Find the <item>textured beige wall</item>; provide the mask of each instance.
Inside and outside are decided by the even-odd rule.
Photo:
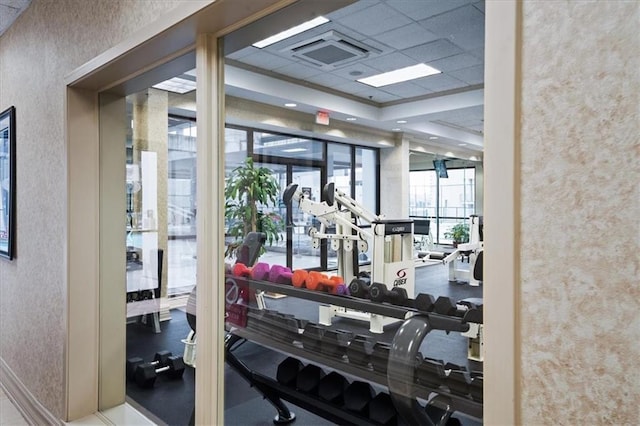
[[[76,68],[121,41],[181,3],[177,0],[111,0],[107,1],[65,0],[34,0],[32,4],[0,39],[0,111],[13,104],[17,110],[17,258],[12,262],[0,261],[0,356],[34,396],[54,415],[62,419],[64,411],[64,355],[66,286],[64,271],[65,194],[66,186],[64,126],[64,77]]]
[[[521,248],[521,418],[524,425],[552,424],[637,425],[640,417],[640,379],[638,361],[640,350],[640,220],[640,31],[640,1],[525,1],[523,6],[521,184],[522,233]]]

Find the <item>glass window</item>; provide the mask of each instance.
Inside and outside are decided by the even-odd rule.
[[[259,132],[254,132],[254,155],[281,157],[311,160],[323,160],[323,143],[318,141],[308,139],[294,136]]]

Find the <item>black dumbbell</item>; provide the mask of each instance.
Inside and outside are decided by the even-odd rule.
[[[299,391],[310,394],[317,394],[319,384],[323,377],[325,377],[325,372],[318,366],[310,364],[302,368],[299,372],[296,378],[296,387]]]
[[[372,301],[381,303],[382,302],[387,302],[396,305],[406,305],[408,299],[408,295],[406,289],[399,287],[394,287],[389,290],[385,284],[379,283],[373,283],[369,289],[369,297]]]
[[[291,387],[295,387],[298,374],[303,369],[304,365],[301,361],[297,359],[292,357],[288,357],[279,364],[277,369],[276,378],[277,382],[283,385]]]
[[[391,348],[390,344],[383,342],[376,342],[373,347],[373,351],[371,355],[371,363],[374,370],[375,371],[382,374],[387,374],[387,369],[389,354]]]
[[[457,316],[462,317],[466,311],[460,310],[458,309],[456,304],[449,297],[439,296],[434,305],[434,311],[439,314],[443,315],[452,316]]]
[[[368,412],[370,402],[371,402],[375,395],[375,392],[370,383],[362,381],[354,381],[345,389],[343,397],[344,399],[344,408],[350,411],[358,413],[366,416]]]
[[[435,298],[431,294],[425,293],[420,293],[415,297],[414,302],[414,307],[418,310],[424,312],[429,312],[433,311],[435,303]]]
[[[333,357],[340,358],[345,354],[350,341],[353,337],[353,332],[339,329],[335,330],[327,329],[322,336],[320,344],[320,352],[325,355]]]
[[[371,356],[373,352],[374,340],[365,335],[356,335],[347,348],[347,355],[349,363],[361,366],[367,366],[371,360]]]
[[[127,359],[126,364],[126,378],[129,380],[135,380],[135,373],[138,366],[145,364],[144,360],[139,357],[132,357]],[[172,355],[171,351],[160,351],[155,353],[153,361],[149,362],[148,364],[158,367],[162,367],[166,365],[168,358]]]
[[[447,363],[444,368],[449,371],[445,383],[453,395],[466,396],[470,393],[471,377],[466,367],[457,365],[451,363]]]
[[[446,374],[442,360],[438,360],[430,358],[424,358],[420,364],[416,367],[416,378],[418,383],[431,389],[437,389],[446,381]]]
[[[334,371],[332,371],[321,379],[318,388],[318,396],[322,399],[338,406],[342,406],[344,402],[344,393],[349,384],[348,380],[340,374]]]
[[[371,283],[369,279],[361,278],[354,278],[348,286],[349,294],[356,297],[363,298],[368,298],[369,290]]]
[[[398,424],[398,413],[389,394],[382,392],[375,396],[369,405],[369,412],[368,416],[372,423],[388,426],[394,426]]]
[[[150,363],[142,364],[137,366],[135,372],[134,377],[136,382],[140,387],[147,388],[153,387],[158,374],[166,374],[168,378],[174,380],[182,378],[185,369],[185,365],[182,356],[169,356],[166,361],[166,365],[156,368],[156,364]]]

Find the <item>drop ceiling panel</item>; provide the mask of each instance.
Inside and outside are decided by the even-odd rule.
[[[452,43],[448,40],[444,39],[440,39],[435,41],[410,48],[402,50],[402,53],[414,59],[419,62],[429,62],[433,61],[464,52],[461,48]]]
[[[381,103],[396,101],[402,99],[400,96],[390,94],[382,90],[373,88],[369,88],[364,85],[365,87],[362,91],[355,93],[356,96],[376,102]]]
[[[466,53],[462,53],[438,60],[431,62],[428,64],[443,72],[448,73],[453,71],[467,68],[478,65],[484,62],[472,55]]]
[[[419,20],[425,19],[457,8],[469,4],[471,0],[448,0],[444,1],[410,0],[394,0],[388,3],[389,5],[412,19]]]
[[[318,75],[324,73],[321,69],[304,65],[297,63],[292,63],[282,67],[274,69],[274,72],[293,77],[299,79],[307,79],[313,76]]]
[[[384,4],[377,4],[347,16],[338,20],[341,24],[351,28],[357,28],[360,33],[370,36],[374,36],[412,23],[412,20],[400,13],[396,10]]]
[[[365,65],[373,69],[377,70],[376,74],[380,72],[385,72],[394,70],[405,67],[411,66],[416,64],[415,59],[409,57],[399,52],[396,52],[362,61],[361,64]]]
[[[468,5],[435,17],[420,21],[421,25],[440,37],[447,38],[464,50],[476,49],[484,46],[484,14],[477,8],[472,5]]]
[[[250,48],[255,50],[253,54],[243,57],[241,61],[249,65],[271,71],[277,68],[281,68],[284,66],[291,65],[295,63],[295,61],[289,60],[260,49]]]
[[[416,23],[415,23],[383,33],[377,36],[377,40],[396,49],[400,50],[426,43],[437,39],[437,36],[422,26]]]
[[[321,73],[307,78],[306,81],[319,85],[333,88],[339,90],[338,87],[345,85],[354,84],[352,80],[335,75],[334,73],[323,72]]]
[[[414,80],[412,82],[422,87],[430,90],[434,92],[437,92],[462,88],[468,85],[460,80],[459,80],[445,74],[440,74],[438,75],[434,75]]]
[[[470,85],[475,85],[484,83],[484,65],[479,65],[463,69],[450,72],[450,76],[465,82]]]
[[[394,84],[382,87],[380,89],[390,94],[398,96],[402,98],[409,98],[421,96],[426,95],[432,93],[432,91],[413,83],[407,82],[406,83]]]

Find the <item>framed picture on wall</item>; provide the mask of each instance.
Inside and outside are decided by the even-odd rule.
[[[11,260],[14,256],[15,234],[15,225],[16,185],[15,181],[16,173],[16,146],[15,123],[15,107],[11,107],[0,113],[0,256]]]

